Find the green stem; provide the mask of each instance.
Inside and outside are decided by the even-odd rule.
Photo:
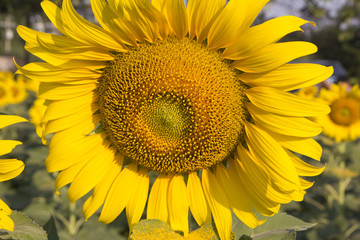
[[[69,209],[70,211],[69,221],[69,225],[68,230],[69,228],[69,232],[71,235],[75,235],[77,233],[77,229],[76,224],[77,226],[76,216],[75,212],[76,208],[76,203],[70,203]]]

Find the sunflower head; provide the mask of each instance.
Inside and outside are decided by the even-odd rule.
[[[320,116],[314,119],[315,121],[322,125],[324,129],[323,132],[324,134],[333,138],[337,141],[349,141],[354,140],[360,136],[360,91],[358,85],[350,86],[340,83],[331,85],[330,89],[322,88],[318,99],[323,101],[329,105],[332,111],[326,116]]]
[[[165,41],[159,41],[152,44],[140,44],[129,52],[117,54],[105,69],[100,79],[98,88],[100,109],[102,119],[101,123],[108,134],[110,140],[118,150],[123,152],[139,164],[154,171],[162,173],[170,172],[175,173],[182,173],[189,172],[212,166],[225,160],[238,144],[243,132],[243,124],[245,120],[244,99],[244,85],[240,82],[238,71],[230,67],[227,61],[222,59],[218,52],[206,49],[203,45],[188,39],[180,40],[173,38],[169,38]]]
[[[311,138],[321,132],[321,127],[306,118],[329,113],[329,107],[321,103],[300,98],[288,92],[313,85],[329,77],[334,69],[315,64],[287,63],[297,58],[317,52],[316,46],[306,42],[277,42],[284,36],[295,31],[301,31],[301,26],[309,22],[298,17],[284,16],[253,26],[254,20],[268,0],[224,1],[209,1],[189,0],[187,5],[181,0],[140,0],[134,1],[90,0],[98,25],[86,21],[75,10],[70,0],[64,0],[61,9],[50,1],[43,1],[42,6],[46,14],[63,35],[41,33],[21,26],[17,29],[26,42],[26,49],[46,61],[18,67],[20,73],[40,81],[39,95],[46,99],[47,107],[43,120],[44,134],[55,133],[50,143],[50,153],[45,163],[49,172],[60,171],[56,184],[57,189],[71,183],[68,194],[71,201],[75,201],[93,190],[83,208],[85,218],[89,218],[102,206],[100,222],[111,223],[125,208],[130,228],[138,222],[146,206],[148,219],[157,219],[170,224],[172,229],[188,234],[189,210],[200,227],[213,219],[222,240],[231,238],[231,210],[251,228],[261,224],[253,210],[270,217],[279,210],[280,205],[294,200],[300,201],[311,184],[300,177],[318,175],[323,169],[302,162],[292,151],[319,160],[322,148]],[[156,179],[149,192],[149,172],[155,172]]]

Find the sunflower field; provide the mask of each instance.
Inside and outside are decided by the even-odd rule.
[[[0,239],[29,240],[171,239],[258,240],[355,240],[360,239],[360,63],[360,1],[308,0],[295,3],[291,0],[208,0],[26,0],[1,0],[0,10]]]

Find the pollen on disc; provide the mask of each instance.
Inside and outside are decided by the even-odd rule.
[[[244,106],[244,87],[238,79],[239,73],[223,60],[218,52],[209,50],[201,44],[186,38],[182,40],[174,38],[169,38],[165,41],[160,41],[153,43],[143,43],[125,53],[118,53],[104,70],[97,89],[100,104],[101,122],[108,138],[118,151],[125,153],[132,160],[142,166],[160,173],[183,173],[209,167],[226,159],[242,138],[244,121],[246,114]]]

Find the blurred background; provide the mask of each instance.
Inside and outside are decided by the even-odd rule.
[[[101,239],[127,239],[128,231],[125,214],[121,214],[113,223],[106,225],[97,222],[97,216],[92,217],[85,223],[81,211],[84,200],[80,199],[76,204],[70,204],[66,197],[66,187],[62,188],[60,196],[54,193],[54,185],[56,174],[47,173],[43,163],[48,153],[48,147],[43,145],[36,132],[36,127],[43,112],[41,100],[37,101],[37,84],[22,77],[12,77],[16,70],[13,59],[20,65],[39,60],[24,50],[24,43],[15,30],[18,25],[24,25],[39,31],[59,34],[56,29],[45,16],[41,9],[39,0],[0,0],[0,113],[19,115],[31,120],[34,125],[23,123],[1,130],[0,139],[18,139],[24,143],[6,157],[15,157],[25,162],[26,166],[24,173],[11,181],[0,183],[0,197],[14,209],[20,210],[32,218],[41,226],[48,222],[51,217],[55,221],[60,239],[94,240]],[[314,178],[315,184],[307,193],[303,202],[284,205],[282,210],[307,222],[318,223],[314,227],[306,231],[298,233],[297,239],[311,240],[322,239],[331,240],[360,239],[360,139],[348,142],[336,142],[331,138],[321,135],[315,138],[323,147],[322,163],[328,163],[324,174]],[[309,24],[303,26],[304,32],[294,32],[280,41],[303,40],[315,43],[319,49],[317,53],[301,60],[334,67],[334,75],[317,87],[328,87],[333,83],[344,82],[351,86],[360,83],[360,0],[272,0],[262,11],[255,24],[261,23],[272,18],[285,15],[293,15],[316,22],[316,28]],[[89,0],[72,0],[76,10],[87,20],[95,22],[90,5]],[[2,86],[2,82],[10,83],[13,88],[9,90]],[[5,99],[5,91],[10,91],[13,97]],[[61,0],[51,0],[60,6]]]

